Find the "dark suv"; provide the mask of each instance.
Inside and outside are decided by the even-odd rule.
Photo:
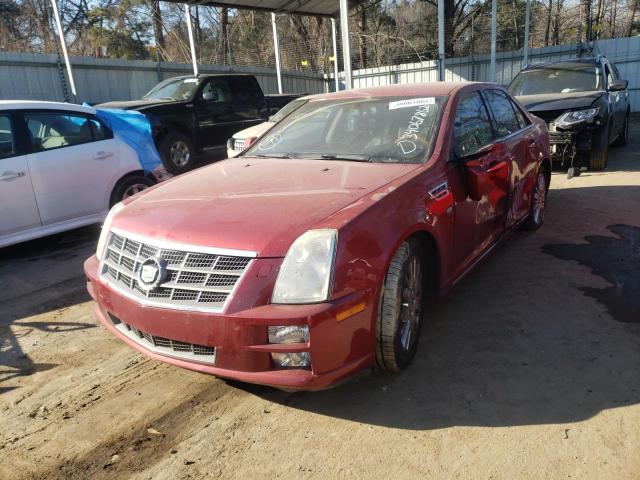
[[[629,81],[621,79],[616,66],[603,56],[536,65],[528,66],[517,75],[508,87],[511,93],[532,113],[548,122],[552,159],[567,169],[569,177],[580,174],[582,166],[595,171],[606,169],[609,145],[621,146],[626,144],[628,134],[629,104],[627,88]]]

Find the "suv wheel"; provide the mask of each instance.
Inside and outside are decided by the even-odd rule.
[[[609,126],[603,126],[596,134],[592,147],[589,163],[589,170],[600,171],[606,169],[608,161],[609,141]]]
[[[386,371],[397,372],[409,365],[415,354],[421,327],[425,295],[424,288],[424,275],[423,268],[425,264],[423,252],[416,240],[410,240],[402,243],[394,255],[385,278],[380,297],[376,333],[376,361],[379,368]]]
[[[160,142],[160,154],[167,170],[171,173],[175,175],[183,173],[193,168],[194,160],[194,149],[191,141],[187,136],[173,132],[166,135]]]

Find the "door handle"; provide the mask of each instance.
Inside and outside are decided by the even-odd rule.
[[[529,139],[529,147],[537,147],[537,141],[534,139]]]
[[[0,180],[3,181],[7,181],[26,176],[24,171],[15,172],[13,171],[6,171],[1,175],[0,176]]]
[[[92,157],[96,160],[102,160],[110,157],[114,155],[112,152],[109,152],[99,151]]]
[[[487,172],[485,173],[492,173],[497,171],[501,169],[507,165],[507,161],[502,161],[498,162],[489,166],[485,171]]]

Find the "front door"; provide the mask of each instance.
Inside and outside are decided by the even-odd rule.
[[[199,148],[215,152],[225,152],[227,140],[243,128],[243,119],[233,97],[233,90],[227,78],[221,77],[212,77],[206,81],[195,99],[196,134]]]
[[[15,120],[11,114],[0,112],[0,236],[9,235],[41,226],[40,218],[33,190],[26,156],[19,150],[15,126]]]
[[[497,143],[485,102],[480,93],[476,91],[464,95],[458,103],[454,122],[453,159],[450,175],[451,184],[458,184],[459,188],[453,188],[455,196],[454,259],[459,271],[463,270],[479,256],[504,230],[504,219],[506,211],[510,164],[507,160],[508,152],[501,143]]]
[[[111,132],[92,115],[81,113],[62,111],[29,111],[22,114],[30,137],[30,153],[27,158],[42,222],[45,225],[104,212],[108,206],[109,187],[114,173],[118,171],[119,161],[117,144]]]

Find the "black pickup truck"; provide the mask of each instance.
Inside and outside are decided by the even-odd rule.
[[[212,156],[222,158],[226,157],[226,142],[236,132],[265,121],[270,116],[291,100],[302,95],[279,95],[265,96],[255,77],[250,75],[232,74],[206,75],[172,77],[159,83],[140,100],[108,102],[95,106],[99,108],[109,108],[130,109],[140,111],[149,119],[156,145],[166,167],[173,174],[183,173],[194,166],[196,156],[205,153]]]

